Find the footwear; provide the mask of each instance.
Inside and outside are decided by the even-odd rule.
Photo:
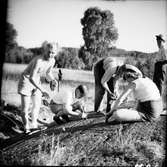
[[[31,132],[31,130],[29,129],[24,129],[24,132],[22,132],[26,134]]]
[[[108,112],[110,113],[106,113],[105,118],[105,123],[108,123],[108,119],[112,116],[113,112]],[[115,111],[114,109],[113,111]]]
[[[30,127],[28,125],[24,127],[24,133],[29,133],[30,131]]]
[[[167,109],[163,109],[162,113],[159,115],[167,115]]]

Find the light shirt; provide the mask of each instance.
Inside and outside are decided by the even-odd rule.
[[[154,82],[150,79],[146,77],[144,78],[139,78],[133,81],[133,84],[134,82],[136,86],[134,90],[134,97],[138,100],[142,102],[152,100],[158,100],[162,97],[160,97],[160,93],[157,87]]]
[[[86,99],[84,97],[79,99],[75,98],[75,92],[69,89],[63,89],[65,90],[61,90],[61,91],[56,93],[56,95],[52,98],[53,102],[57,103],[58,104],[64,104],[66,106],[70,106],[74,103],[78,101],[79,101],[81,105],[84,105],[86,101]]]
[[[56,103],[59,104],[70,104],[71,105],[73,103],[74,99],[74,92],[73,94],[72,90],[68,89],[63,89],[65,90],[60,90],[60,91],[56,93],[52,100]]]
[[[60,116],[64,114],[68,114],[71,112],[69,111],[75,112],[77,111],[72,111],[73,109],[72,104],[79,101],[82,106],[84,106],[85,112],[86,110],[85,101],[86,101],[84,97],[79,99],[76,99],[75,96],[75,92],[71,90],[67,89],[69,90],[65,89],[67,90],[61,90],[60,92],[56,93],[56,95],[52,98],[53,102],[59,105],[61,105],[61,109],[60,110],[57,114],[57,116]],[[54,110],[56,110],[55,108]]]

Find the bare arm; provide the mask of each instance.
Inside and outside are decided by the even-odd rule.
[[[72,110],[72,106],[68,104],[66,104],[66,109],[68,110],[68,114],[72,115],[77,116],[81,115],[81,112],[73,111]]]
[[[74,100],[73,101],[73,96],[72,92],[68,91],[70,92],[64,92],[66,93],[62,95],[64,96],[62,97],[64,101],[65,108],[67,113],[74,116],[78,116],[82,113],[75,111],[73,111],[73,109],[72,105]]]
[[[107,83],[111,78],[115,71],[110,70],[112,69],[107,69],[102,78],[101,83],[107,92],[110,92],[108,93],[112,95],[113,94],[110,90]]]
[[[129,84],[127,88],[125,90],[116,101],[113,107],[112,107],[111,111],[117,109],[117,107],[121,106],[120,105],[127,97],[133,90],[135,88],[135,84],[134,83],[130,83],[132,84]]]

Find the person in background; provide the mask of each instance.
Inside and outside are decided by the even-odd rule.
[[[162,35],[160,34],[161,35],[156,35],[156,39],[158,48],[159,48],[158,55],[158,59],[154,66],[154,69],[153,80],[157,86],[159,90],[162,97],[163,103],[163,109],[166,110],[167,108],[167,56],[165,52],[165,49],[163,43],[165,43],[165,40],[164,40]]]
[[[123,73],[127,71],[127,70],[135,72],[142,76],[142,72],[139,69],[132,65],[128,64],[124,64],[120,66],[117,66],[116,64],[116,60],[115,60],[111,57],[107,57],[98,61],[94,66],[93,73],[94,71],[95,85],[95,95],[94,110],[95,112],[99,112],[100,105],[106,90],[107,94],[107,104],[106,113],[108,113],[109,112],[111,107],[110,102],[111,101],[116,99],[115,90],[114,91],[116,81],[120,78],[122,77]]]
[[[61,69],[59,69],[58,76],[58,80],[61,81],[62,81],[62,77],[63,75]]]
[[[163,39],[163,35],[161,34],[157,35],[156,34],[156,38],[158,49],[159,49],[158,54],[159,55],[158,60],[160,61],[163,60],[161,61],[167,60],[167,55],[165,54],[165,50],[164,46],[165,40]]]
[[[62,81],[62,77],[63,75],[61,69],[59,69],[58,74],[58,91],[59,93],[60,83]]]
[[[63,90],[57,94],[53,97],[49,104],[50,107],[52,112],[55,114],[54,119],[56,122],[56,123],[60,124],[64,122],[69,122],[70,120],[69,118],[74,116],[84,118],[86,118],[87,114],[86,104],[87,98],[88,89],[87,88],[85,85],[80,85],[75,88],[74,92],[73,92],[70,90]]]
[[[47,91],[43,88],[40,80],[43,73],[47,74],[46,75],[47,80],[53,82],[57,83],[57,82],[52,73],[52,70],[55,64],[55,57],[58,53],[60,50],[58,44],[45,42],[42,45],[42,55],[34,57],[28,65],[21,75],[18,85],[18,92],[21,96],[22,115],[24,126],[25,124],[25,132],[29,132],[31,129],[38,128],[37,120],[41,104],[41,97],[43,96],[49,99],[49,95]],[[32,116],[32,123],[30,128],[28,117],[28,111],[30,107],[31,99],[32,101],[32,108],[31,112]]]
[[[121,122],[132,121],[154,121],[158,119],[162,111],[162,99],[161,99],[159,91],[156,85],[152,80],[147,77],[142,77],[137,74],[137,73],[132,72],[128,72],[123,74],[123,79],[129,83],[126,89],[125,90],[119,97],[114,104],[111,109],[111,112],[106,114],[106,124],[111,116],[111,121],[117,121]],[[123,108],[119,109],[119,108],[121,104],[128,96],[132,91],[133,93],[135,98],[138,102],[137,108],[133,109],[134,108],[127,109],[129,108]]]

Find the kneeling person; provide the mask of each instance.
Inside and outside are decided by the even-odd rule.
[[[87,96],[87,87],[84,85],[80,85],[76,87],[74,92],[73,92],[69,90],[59,92],[58,94],[54,96],[50,103],[50,107],[52,112],[55,114],[54,119],[57,122],[55,123],[61,124],[67,122],[68,122],[71,120],[68,118],[73,117],[77,117],[86,118],[86,112],[85,114],[86,109],[85,102],[86,104]]]
[[[162,111],[162,100],[160,96],[160,93],[157,87],[153,81],[147,77],[142,77],[136,74],[137,73],[135,73],[129,72],[125,73],[123,77],[125,81],[129,83],[126,89],[125,90],[116,101],[109,114],[106,115],[106,121],[107,123],[110,116],[111,114],[111,120],[122,121],[152,121],[158,119]],[[136,109],[120,109],[118,108],[120,105],[124,100],[130,93],[131,92],[133,92],[135,99],[138,100],[138,104]]]

